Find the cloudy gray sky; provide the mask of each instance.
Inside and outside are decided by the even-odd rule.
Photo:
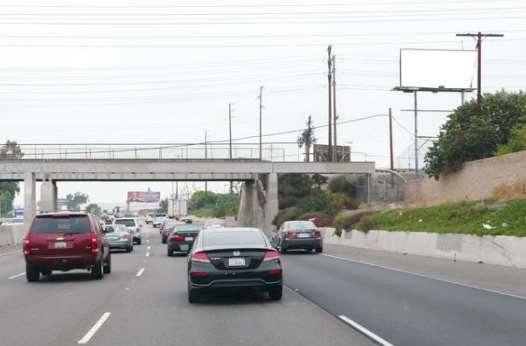
[[[390,91],[399,81],[399,48],[474,49],[473,39],[455,37],[455,33],[479,31],[504,33],[506,37],[484,40],[483,91],[522,89],[526,75],[526,26],[524,22],[526,4],[519,0],[442,0],[379,0],[237,1],[233,0],[199,1],[59,1],[3,0],[0,5],[0,104],[2,108],[1,142],[10,139],[23,143],[166,143],[203,141],[205,128],[211,141],[228,138],[227,103],[233,103],[233,138],[257,135],[259,85],[264,87],[264,134],[302,128],[308,115],[312,115],[315,125],[324,125],[327,120],[326,46],[333,43],[337,67],[337,107],[341,121],[386,113],[389,106],[394,110],[396,166],[408,167],[413,127],[412,114],[400,110],[412,107],[412,95]],[[375,160],[380,168],[388,165],[387,117],[376,118],[343,124],[339,127],[339,144],[352,144],[353,160]],[[122,201],[128,189],[161,189],[164,196],[171,191],[170,183],[98,184],[60,184],[60,195],[79,190],[88,192],[94,201]],[[429,94],[418,97],[421,108],[452,109],[460,103],[459,95]],[[447,114],[427,113],[421,116],[419,132],[423,135],[436,135]],[[475,65],[449,62],[451,77],[473,76]],[[429,57],[415,64],[415,71],[433,70],[446,60]],[[264,141],[295,141],[297,133],[266,137]],[[320,144],[327,141],[326,128],[316,132]],[[226,184],[217,184],[211,187],[222,191]]]

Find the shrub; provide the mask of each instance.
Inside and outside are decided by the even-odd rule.
[[[335,215],[339,211],[343,209],[354,209],[358,207],[358,203],[354,200],[342,193],[320,192],[303,198],[298,202],[298,206],[304,213],[313,212],[322,212],[331,215]]]
[[[342,193],[347,195],[351,197],[357,197],[357,187],[358,181],[357,177],[353,176],[348,176],[342,175],[334,178],[330,181],[329,186],[330,191],[334,193]]]
[[[353,226],[360,222],[363,217],[374,212],[370,210],[362,210],[360,211],[342,211],[335,217],[334,222],[335,227],[337,231],[341,233],[342,229],[348,231],[352,230]]]
[[[299,208],[295,207],[292,207],[281,210],[278,213],[274,219],[273,222],[274,225],[279,228],[283,222],[298,219],[303,213]]]
[[[329,226],[333,224],[333,217],[325,213],[321,212],[310,212],[304,214],[299,218],[302,220],[307,220],[314,219],[314,224],[318,227],[325,227]]]
[[[377,222],[373,216],[375,215],[364,216],[356,225],[356,228],[364,232],[367,232],[376,228],[377,228]]]

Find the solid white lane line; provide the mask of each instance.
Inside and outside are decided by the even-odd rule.
[[[363,326],[344,315],[339,315],[338,317],[343,321],[358,331],[382,346],[394,346],[394,345],[377,335]]]
[[[138,277],[140,277],[143,273],[145,269],[143,268],[141,268],[136,275]]]
[[[22,276],[26,274],[26,272],[21,272],[23,273],[16,274],[9,277],[8,279],[14,279]]]
[[[98,330],[106,321],[110,316],[112,314],[109,312],[105,312],[101,317],[93,326],[84,336],[83,338],[78,341],[78,344],[87,344],[90,340],[95,334]]]
[[[366,265],[383,269],[397,272],[419,277],[427,279],[439,281],[463,287],[487,292],[506,296],[519,299],[526,300],[526,297],[505,292],[482,287],[445,279],[435,277],[427,275],[403,270],[399,269],[376,264],[368,262],[353,260],[352,259],[325,254],[320,254],[320,255],[349,262],[359,264]]]

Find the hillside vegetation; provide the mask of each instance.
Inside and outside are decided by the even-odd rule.
[[[490,199],[479,202],[471,202],[453,203],[432,207],[380,212],[364,216],[356,226],[356,228],[364,231],[373,230],[412,231],[443,233],[454,233],[484,235],[497,235],[526,236],[526,198],[507,201],[499,201],[495,199]]]

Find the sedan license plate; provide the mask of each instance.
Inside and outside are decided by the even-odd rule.
[[[231,267],[245,266],[245,258],[239,257],[235,257],[233,258],[229,258],[228,261],[228,266]]]
[[[298,236],[298,238],[309,238],[311,236],[310,233],[299,233]]]
[[[56,241],[54,244],[54,248],[57,249],[63,249],[67,248],[67,243],[64,241]]]
[[[185,237],[185,241],[193,241],[193,237]]]
[[[189,249],[189,245],[181,245],[179,246],[181,251],[188,251]]]

